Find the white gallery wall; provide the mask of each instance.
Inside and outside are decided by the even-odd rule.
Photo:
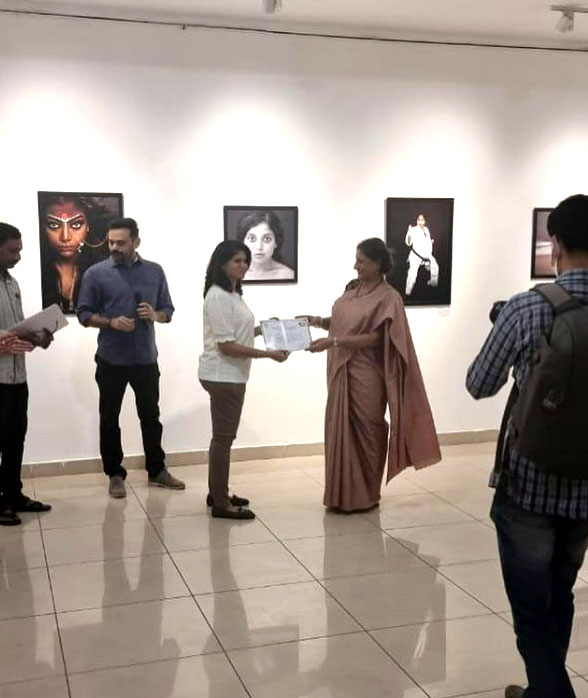
[[[475,404],[464,391],[464,373],[490,328],[487,316],[491,303],[530,286],[531,212],[535,206],[552,206],[569,194],[586,191],[588,152],[588,56],[582,53],[406,44],[282,36],[219,30],[201,30],[3,15],[0,20],[0,219],[18,225],[24,233],[23,259],[14,272],[21,285],[27,314],[41,308],[36,192],[42,190],[123,192],[126,213],[140,222],[143,255],[164,265],[177,311],[172,325],[158,327],[165,448],[171,452],[206,448],[210,433],[207,396],[197,383],[197,358],[201,348],[202,283],[208,256],[222,236],[223,204],[295,205],[299,206],[299,284],[246,287],[246,300],[258,318],[308,313],[325,315],[353,273],[355,246],[363,237],[384,236],[385,197],[455,197],[452,306],[408,310],[409,318],[439,432],[497,428],[505,396]],[[26,458],[29,462],[95,457],[98,453],[97,392],[93,378],[96,335],[73,320],[47,352],[35,351],[28,360],[31,403]],[[242,445],[304,443],[322,441],[325,391],[325,356],[297,353],[284,366],[265,360],[254,361],[238,443]],[[127,454],[143,450],[130,391],[121,417]]]

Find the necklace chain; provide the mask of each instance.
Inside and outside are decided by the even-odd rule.
[[[380,279],[376,284],[375,284],[367,291],[363,293],[360,293],[360,292],[362,288],[362,283],[364,282],[361,282],[356,291],[356,294],[358,298],[363,297],[368,295],[372,292],[380,285],[381,281]]]

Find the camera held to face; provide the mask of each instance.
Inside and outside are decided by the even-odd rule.
[[[494,302],[489,313],[489,318],[491,323],[494,324],[500,313],[505,305],[507,301],[502,300]]]

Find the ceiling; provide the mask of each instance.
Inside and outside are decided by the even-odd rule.
[[[262,11],[262,0],[0,0],[0,11],[53,13],[125,19],[201,24],[297,32],[390,38],[540,46],[588,50],[588,14],[576,15],[574,31],[563,35],[554,28],[560,13],[551,12],[549,0],[284,0],[281,12],[269,16]],[[588,9],[588,4],[575,3]]]

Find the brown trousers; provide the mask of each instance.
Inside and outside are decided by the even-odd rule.
[[[209,491],[212,496],[215,507],[226,508],[230,505],[228,484],[230,464],[230,452],[233,441],[236,437],[244,402],[246,383],[232,383],[200,380],[201,385],[209,393],[212,423],[212,437],[209,449]]]

